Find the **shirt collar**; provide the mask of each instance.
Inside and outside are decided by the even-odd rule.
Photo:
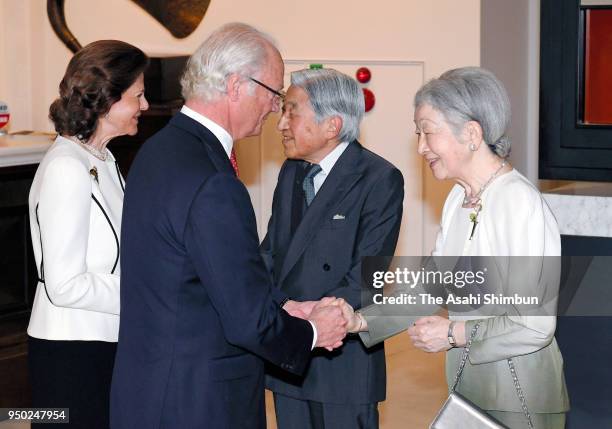
[[[183,105],[180,111],[187,116],[198,122],[212,132],[222,145],[229,159],[233,146],[233,140],[230,134],[222,127],[218,124],[203,115],[184,105]]]
[[[332,151],[319,162],[319,164],[325,174],[328,175],[339,158],[348,146],[349,142],[342,142],[335,147]]]

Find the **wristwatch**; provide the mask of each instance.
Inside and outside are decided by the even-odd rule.
[[[453,332],[453,330],[455,323],[454,321],[451,321],[449,325],[448,334],[448,341],[451,347],[456,347],[456,341]]]

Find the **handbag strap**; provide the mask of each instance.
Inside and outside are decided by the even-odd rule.
[[[534,429],[532,420],[522,388],[521,388],[514,364],[512,359],[508,357],[507,361],[513,381],[523,412],[527,420],[528,426],[530,429]],[[455,380],[451,389],[451,393],[455,391],[460,381],[468,358],[471,345],[475,337],[477,331],[480,325],[480,321],[477,321],[474,325],[470,333],[470,335],[462,354],[459,367],[456,374]]]
[[[533,429],[534,428],[531,417],[522,388],[521,388],[514,364],[513,360],[509,357],[507,360],[513,380],[516,391],[522,407],[523,412],[527,420],[529,429]]]
[[[463,350],[459,366],[456,375],[455,380],[451,389],[451,393],[455,391],[459,383],[462,376],[463,371],[468,358],[471,345],[478,329],[480,325],[480,321],[477,321],[474,325],[472,329],[466,345]]]

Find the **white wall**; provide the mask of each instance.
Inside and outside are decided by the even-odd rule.
[[[129,0],[66,0],[66,18],[72,31],[82,44],[103,38],[118,38],[137,45],[149,54],[190,54],[211,30],[228,21],[243,21],[254,25],[275,37],[284,56],[291,59],[308,59],[418,62],[423,64],[423,80],[433,77],[450,68],[468,65],[478,65],[480,60],[480,0],[386,0],[375,2],[360,0],[312,0],[308,2],[293,0],[212,0],[204,20],[192,35],[182,40],[175,39],[157,22]],[[55,36],[46,17],[46,2],[42,0],[0,0],[0,99],[9,102],[13,115],[11,131],[23,129],[52,130],[47,118],[47,108],[57,93],[57,87],[71,54]],[[382,118],[384,129],[399,138],[386,138],[375,143],[385,145],[384,155],[392,161],[409,157],[402,169],[413,200],[405,207],[402,245],[397,254],[412,254],[431,250],[442,203],[450,185],[434,182],[428,168],[424,168],[416,154],[412,117],[408,114],[404,119]],[[264,163],[262,145],[275,145],[274,141],[252,140],[248,143],[241,142],[238,146],[241,165],[255,205],[261,232],[265,230],[265,209],[262,205],[261,189],[273,189],[276,165]],[[411,94],[404,99],[378,99],[377,104],[387,103],[386,109],[411,112]],[[390,80],[377,92],[386,93],[393,90],[399,83]],[[264,165],[266,170],[260,174],[251,174]],[[267,130],[275,124],[268,123]]]

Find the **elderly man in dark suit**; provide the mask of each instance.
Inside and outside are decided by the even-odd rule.
[[[338,347],[345,333],[345,323],[339,305],[315,306],[289,301],[286,294],[273,287],[260,255],[253,209],[246,189],[236,176],[232,147],[234,140],[259,133],[267,114],[278,109],[284,69],[281,57],[267,36],[244,24],[228,24],[212,34],[191,57],[181,82],[186,104],[168,125],[144,144],[132,166],[127,182],[122,227],[121,321],[111,396],[111,428],[265,428],[264,385],[264,359],[292,373],[299,374],[305,370],[313,347]],[[287,311],[308,316],[309,321],[291,317]]]
[[[291,74],[291,83],[284,101],[283,112],[278,125],[287,158],[279,174],[267,235],[261,246],[262,254],[278,288],[295,300],[316,300],[328,296],[341,297],[356,309],[361,306],[362,293],[368,293],[361,285],[361,263],[364,256],[392,256],[396,247],[402,214],[403,192],[403,177],[399,170],[390,163],[365,148],[356,140],[364,110],[363,96],[357,83],[349,77],[331,69],[297,71]],[[297,429],[378,428],[377,403],[385,399],[385,358],[382,344],[367,350],[357,338],[351,338],[339,349],[329,352],[322,351],[313,357],[304,376],[294,376],[269,367],[266,386],[274,392],[278,429]]]

